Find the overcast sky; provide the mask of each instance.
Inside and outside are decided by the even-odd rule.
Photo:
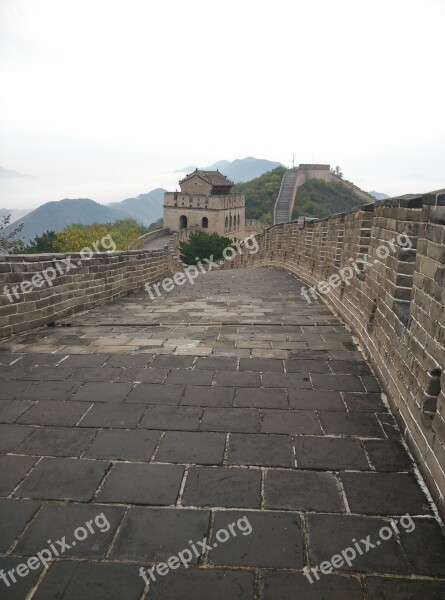
[[[345,176],[367,190],[377,190],[391,195],[445,188],[445,90],[444,63],[445,0],[274,0],[225,0],[217,3],[210,0],[0,0],[0,165],[36,177],[17,188],[3,189],[0,205],[12,208],[32,206],[65,197],[90,197],[101,202],[119,200],[160,186],[172,188],[179,177],[174,170],[190,164],[207,165],[218,160],[252,156],[280,161],[290,167],[294,153],[296,162],[319,162],[342,166]]]

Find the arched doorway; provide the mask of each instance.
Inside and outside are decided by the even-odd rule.
[[[207,217],[203,217],[202,220],[202,227],[204,228],[208,228],[208,219]]]
[[[188,221],[186,216],[185,215],[181,215],[179,221],[179,229],[183,229],[187,227],[187,225]]]

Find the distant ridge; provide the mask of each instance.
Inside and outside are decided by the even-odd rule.
[[[88,198],[66,199],[48,202],[29,212],[24,216],[16,220],[14,224],[5,228],[5,234],[11,231],[20,223],[25,224],[20,236],[25,243],[49,230],[60,231],[70,224],[79,223],[86,225],[96,223],[110,223],[120,219],[133,218],[145,225],[149,225],[161,218],[163,211],[163,196],[165,189],[157,188],[145,194],[140,195],[135,198],[129,198],[120,202],[114,202],[107,205],[100,204]],[[10,214],[6,209],[0,209],[0,215]]]
[[[233,161],[222,160],[207,166],[199,167],[204,170],[218,170],[236,183],[246,182],[256,178],[267,172],[271,171],[277,167],[282,166],[280,162],[276,162],[263,159],[259,159],[252,157],[247,157],[243,159],[236,159]],[[175,172],[188,173],[198,168],[194,166],[188,166]]]
[[[20,237],[26,242],[43,233],[49,230],[58,231],[62,230],[68,225],[74,223],[88,224],[97,223],[113,222],[124,217],[120,211],[114,210],[98,203],[90,199],[82,198],[84,199],[66,199],[58,201],[52,201],[44,204],[29,213],[5,229],[5,234],[16,227],[19,222],[25,224]]]
[[[20,172],[8,169],[5,168],[0,166],[0,181],[3,183],[14,180],[21,179],[33,179],[34,177]]]
[[[31,212],[31,209],[14,209],[0,208],[0,217],[10,216],[10,221],[11,223],[18,220],[23,218],[24,216],[30,212]]]
[[[164,194],[166,190],[162,188],[157,188],[147,193],[141,194],[134,198],[129,198],[119,202],[113,202],[106,205],[111,208],[126,213],[120,218],[126,218],[129,216],[141,222],[145,225],[149,225],[153,223],[163,216],[163,202]]]
[[[367,192],[376,199],[379,200],[383,200],[388,199],[391,197],[387,195],[386,194],[374,191]]]

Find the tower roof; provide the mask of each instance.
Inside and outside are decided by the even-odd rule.
[[[197,169],[189,174],[179,182],[180,184],[187,181],[195,176],[199,176],[205,181],[213,186],[233,186],[234,182],[230,180],[218,170],[214,171],[206,171]]]

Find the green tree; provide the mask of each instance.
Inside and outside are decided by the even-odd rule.
[[[56,234],[55,247],[58,252],[79,252],[86,248],[94,249],[92,245],[96,242],[100,242],[101,239],[112,232],[110,224],[95,224],[89,225],[75,224],[71,224],[62,231]]]
[[[110,232],[116,245],[117,249],[124,250],[130,249],[134,247],[137,240],[144,232],[144,227],[134,219],[129,218],[116,221],[112,226],[112,230]]]
[[[273,221],[273,217],[272,212],[268,212],[261,215],[260,220],[261,223],[266,226],[271,225]]]
[[[55,231],[46,231],[46,232],[30,241],[28,245],[25,247],[24,252],[28,254],[47,253],[52,253],[57,251],[55,244],[57,237]]]
[[[117,250],[125,250],[134,248],[138,238],[150,228],[139,223],[135,220],[130,218],[118,220],[113,223],[97,223],[88,225],[78,224],[72,224],[68,226],[63,230],[55,234],[54,247],[55,251],[62,252],[78,252],[86,248],[96,251],[94,244],[97,244],[98,251],[102,250],[100,243],[102,238],[108,236],[112,238]]]
[[[9,226],[11,217],[11,215],[7,215],[0,218],[0,253],[7,254],[13,254],[23,252],[24,248],[24,241],[20,238],[17,237],[24,227],[24,223],[21,223],[14,228],[10,233],[4,233],[4,229]]]
[[[331,173],[341,178],[343,178],[343,172],[341,171],[341,167],[337,165],[338,166],[334,166],[336,167],[331,169]]]
[[[233,241],[227,237],[221,236],[215,233],[207,233],[203,231],[194,231],[190,236],[187,241],[179,243],[180,252],[182,261],[187,264],[192,265],[196,264],[201,260],[212,257],[216,261],[222,259],[224,249],[233,245]]]
[[[163,228],[163,217],[162,217],[156,221],[148,226],[143,226],[143,233],[148,233]]]

